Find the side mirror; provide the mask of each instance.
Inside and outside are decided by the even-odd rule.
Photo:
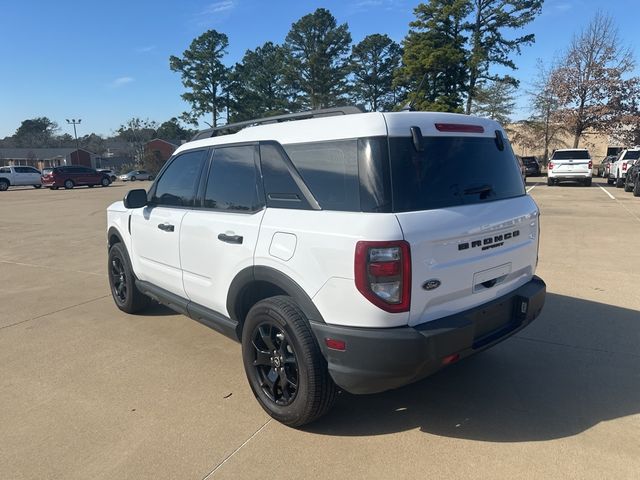
[[[148,202],[147,197],[147,192],[143,189],[135,189],[129,191],[126,195],[123,200],[125,208],[130,209],[141,208],[147,205]]]

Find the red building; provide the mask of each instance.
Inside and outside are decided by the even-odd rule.
[[[146,143],[144,148],[145,156],[150,153],[154,155],[155,158],[163,163],[170,158],[173,153],[179,146],[173,143],[157,138]]]

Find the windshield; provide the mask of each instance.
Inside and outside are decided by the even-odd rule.
[[[448,137],[427,137],[423,139],[424,151],[417,152],[410,137],[390,138],[389,144],[391,167],[393,210],[399,212],[434,209],[499,200],[525,195],[523,178],[518,164],[508,143],[502,151],[498,148],[494,137]]]
[[[564,151],[557,151],[553,153],[552,158],[554,160],[579,159],[591,159],[587,150],[566,150]]]

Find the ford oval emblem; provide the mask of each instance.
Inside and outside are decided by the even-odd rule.
[[[432,279],[427,281],[422,285],[423,289],[428,291],[433,290],[437,288],[441,285],[440,281],[436,279]]]

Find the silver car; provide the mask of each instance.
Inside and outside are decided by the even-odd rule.
[[[123,181],[149,180],[153,180],[153,175],[148,172],[144,170],[135,170],[119,176],[118,178]]]

